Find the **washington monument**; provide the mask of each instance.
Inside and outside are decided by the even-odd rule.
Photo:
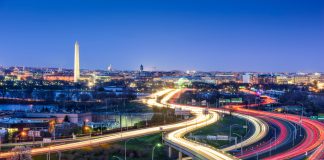
[[[78,82],[79,78],[80,78],[80,71],[79,56],[79,45],[77,41],[75,43],[75,48],[74,63],[74,82]]]

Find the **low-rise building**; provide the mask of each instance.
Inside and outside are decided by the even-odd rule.
[[[296,84],[306,84],[310,83],[310,77],[306,75],[295,75],[293,78],[293,83]]]
[[[44,80],[51,81],[55,81],[59,80],[60,81],[64,81],[73,82],[74,78],[73,75],[67,74],[53,74],[51,75],[44,75],[43,78]]]
[[[52,119],[54,118],[57,123],[63,123],[65,118],[66,117],[67,117],[69,122],[74,123],[81,123],[87,121],[92,121],[92,114],[88,112],[89,113],[26,113],[26,115],[25,116],[29,118],[39,118],[48,119]]]
[[[1,119],[0,120],[0,128],[8,130],[27,130],[25,129],[32,130],[40,130],[47,129],[48,127],[48,120],[38,120],[22,118],[3,118]]]
[[[283,75],[280,75],[276,76],[276,84],[289,84],[290,82],[290,78],[287,76]]]
[[[276,83],[276,76],[272,74],[259,74],[258,77],[258,83],[261,84],[272,84]]]

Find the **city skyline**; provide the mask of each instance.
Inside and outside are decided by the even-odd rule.
[[[82,43],[82,56],[80,60],[82,69],[106,69],[111,63],[114,69],[125,70],[136,70],[141,63],[146,69],[169,70],[227,71],[285,72],[323,72],[324,64],[320,62],[323,57],[323,14],[324,6],[322,1],[315,0],[310,2],[298,1],[267,1],[259,2],[250,0],[245,2],[232,1],[224,2],[207,1],[203,3],[192,1],[184,2],[176,1],[171,3],[160,1],[153,3],[146,1],[131,2],[127,1],[114,2],[108,1],[100,1],[93,3],[71,1],[67,2],[59,1],[50,1],[44,2],[35,0],[27,2],[21,1],[0,1],[0,16],[4,25],[0,25],[0,57],[0,65],[11,66],[73,68],[73,49],[72,44],[77,40]]]
[[[0,160],[48,160],[52,159],[69,160],[117,159],[122,160],[197,160],[267,160],[296,159],[324,160],[324,0],[318,0],[170,0],[27,0],[0,0]]]

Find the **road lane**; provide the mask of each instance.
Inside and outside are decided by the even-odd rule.
[[[169,107],[178,108],[183,108],[188,109],[194,114],[198,117],[205,117],[205,121],[203,121],[199,122],[194,125],[188,126],[184,128],[179,129],[166,134],[164,138],[167,142],[179,147],[190,152],[194,155],[199,155],[199,157],[208,160],[208,159],[227,160],[236,160],[237,158],[225,152],[204,144],[189,140],[183,137],[186,135],[186,134],[198,129],[206,126],[210,124],[214,123],[219,120],[219,115],[214,111],[207,111],[210,113],[207,115],[205,115],[204,112],[207,112],[204,108],[194,107],[182,105],[173,104]],[[161,103],[166,105],[171,98],[176,94],[182,90],[176,90],[167,95],[161,100]]]
[[[136,137],[140,137],[146,135],[157,133],[159,133],[162,131],[169,131],[177,129],[187,127],[185,126],[195,125],[196,123],[205,122],[205,116],[197,116],[196,118],[190,119],[186,121],[173,124],[165,125],[154,127],[123,132],[115,133],[102,136],[99,138],[87,140],[84,140],[80,142],[76,142],[65,144],[55,145],[39,148],[35,148],[31,149],[31,154],[34,155],[41,154],[45,154],[51,151],[63,151],[85,147],[91,145],[95,145],[103,143],[109,143]],[[10,151],[8,152],[1,152],[0,154],[0,158],[6,158],[11,157],[15,153]],[[169,92],[172,90],[170,90],[162,92],[165,93]],[[153,96],[162,94],[163,93],[158,93]],[[162,107],[165,105],[157,104]],[[153,101],[148,101],[151,102]],[[156,103],[155,101],[154,104]]]
[[[299,115],[285,114],[275,113],[263,111],[260,111],[245,109],[239,106],[235,106],[234,109],[235,110],[247,113],[258,114],[264,116],[274,117],[292,122],[298,124],[303,127],[306,133],[307,138],[298,145],[295,147],[289,150],[275,155],[264,159],[266,160],[277,159],[284,159],[297,157],[302,155],[306,155],[310,157],[307,159],[313,160],[317,160],[317,158],[322,156],[323,152],[324,130],[324,126],[320,122],[313,120],[308,119],[310,118],[304,117],[300,117]],[[276,102],[270,97],[266,97],[265,102],[262,104],[267,104]],[[243,90],[241,91],[251,94],[256,94],[251,91]]]

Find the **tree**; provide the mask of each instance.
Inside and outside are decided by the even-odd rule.
[[[80,99],[82,102],[89,101],[91,98],[89,94],[81,94],[80,97]]]
[[[17,146],[11,150],[14,154],[8,159],[10,160],[32,160],[31,152],[31,148],[23,146]]]
[[[65,115],[64,120],[62,121],[66,122],[70,122],[68,115]]]
[[[62,102],[66,100],[66,95],[61,93],[57,96],[57,101]]]

